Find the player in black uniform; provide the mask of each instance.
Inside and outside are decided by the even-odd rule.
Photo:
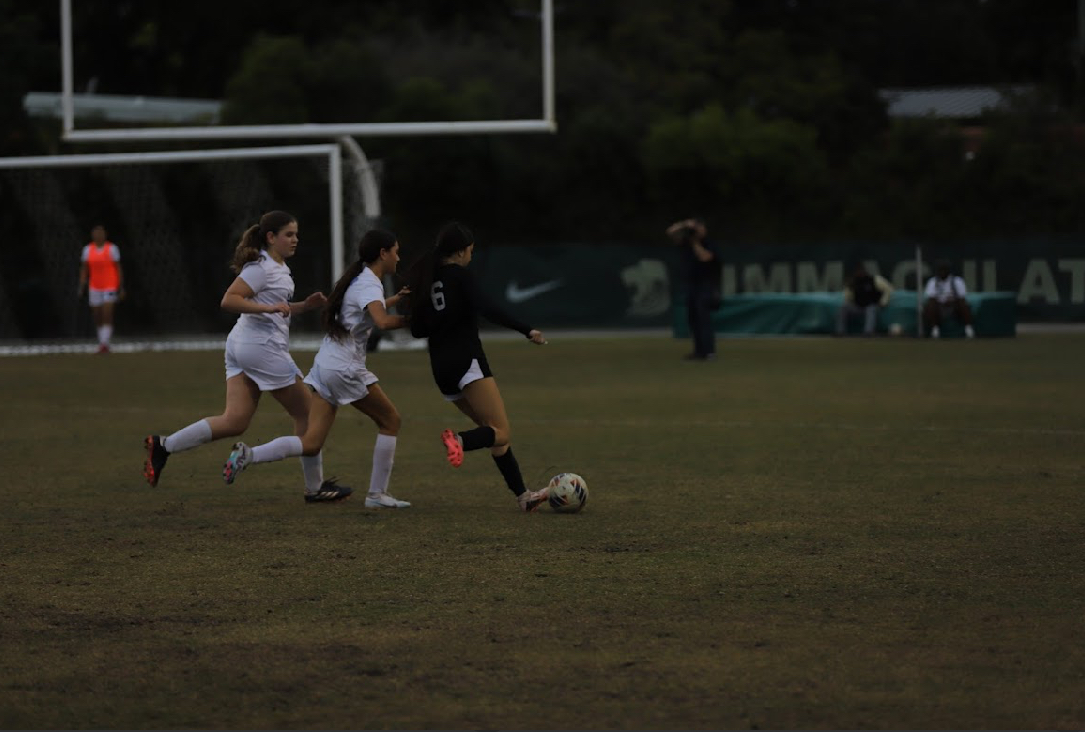
[[[491,371],[479,337],[478,316],[523,334],[533,343],[542,345],[547,342],[540,331],[518,321],[487,300],[467,268],[474,250],[474,236],[468,228],[457,222],[450,222],[440,230],[435,245],[416,262],[409,273],[412,336],[428,338],[428,349],[433,377],[441,393],[476,424],[476,428],[456,433],[450,429],[443,430],[442,437],[450,464],[454,467],[461,465],[464,452],[488,448],[509,489],[516,495],[521,510],[533,513],[547,498],[546,489],[528,492],[510,445],[510,427],[503,400]]]

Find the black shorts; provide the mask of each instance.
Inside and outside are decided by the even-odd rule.
[[[431,352],[431,368],[435,382],[442,394],[447,398],[454,398],[459,396],[467,383],[481,378],[492,377],[492,373],[484,353],[479,353],[458,354],[446,356],[434,356]],[[469,375],[473,377],[465,380]]]

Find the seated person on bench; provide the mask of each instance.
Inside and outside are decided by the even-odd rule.
[[[966,337],[974,338],[972,313],[965,298],[967,291],[963,278],[952,274],[949,261],[941,260],[936,263],[935,275],[928,280],[925,291],[926,299],[923,311],[924,326],[929,331],[932,338],[940,338],[943,321],[948,318],[954,318],[964,324]]]

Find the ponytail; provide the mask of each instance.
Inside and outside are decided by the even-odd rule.
[[[413,320],[418,320],[424,312],[430,301],[430,293],[438,260],[435,248],[431,247],[422,253],[415,261],[407,271],[407,282],[410,292],[408,297],[409,311]]]
[[[358,245],[358,258],[344,273],[335,284],[323,314],[323,322],[326,332],[335,339],[341,339],[349,333],[339,320],[341,310],[346,291],[357,276],[362,273],[366,265],[371,264],[379,258],[382,251],[392,249],[397,241],[395,233],[382,229],[371,229],[364,234]]]
[[[246,264],[259,259],[261,250],[259,235],[261,227],[257,224],[249,227],[242,235],[240,240],[235,249],[230,268],[235,274],[239,274]]]
[[[277,234],[288,225],[296,222],[295,217],[284,211],[270,211],[261,216],[259,223],[249,227],[242,235],[236,248],[229,268],[238,275],[247,263],[258,260],[262,251],[267,248],[267,233]]]
[[[474,236],[470,229],[458,222],[452,221],[445,224],[438,233],[435,244],[421,255],[408,271],[408,284],[411,291],[409,300],[412,316],[422,313],[430,300],[430,293],[436,268],[441,260],[467,248],[474,243]]]

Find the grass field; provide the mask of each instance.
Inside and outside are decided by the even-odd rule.
[[[563,469],[583,474],[592,493],[583,513],[520,515],[486,452],[471,453],[458,471],[445,464],[438,432],[465,422],[434,390],[424,353],[378,352],[369,363],[404,416],[391,491],[414,506],[398,512],[365,509],[360,497],[337,506],[304,505],[297,461],[254,466],[228,488],[219,478],[228,440],[172,457],[158,489],[141,479],[143,435],[171,431],[223,407],[221,352],[0,358],[3,471],[0,547],[0,723],[6,728],[1082,728],[1085,724],[1085,467],[1085,335],[1029,336],[1003,340],[955,341],[788,339],[721,340],[718,363],[682,363],[688,342],[661,338],[552,340],[545,349],[512,340],[486,346],[513,421],[514,445],[526,478],[536,486]],[[325,450],[325,472],[365,492],[374,432],[363,416],[344,410]],[[245,439],[258,444],[290,429],[286,414],[268,398]]]

